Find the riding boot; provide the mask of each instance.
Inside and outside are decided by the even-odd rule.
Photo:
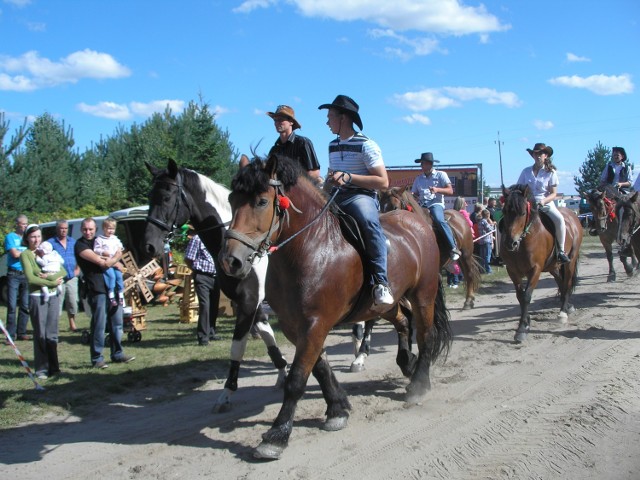
[[[571,262],[570,261],[570,259],[563,250],[559,250],[557,255],[559,263],[563,264]]]
[[[59,361],[57,351],[57,342],[49,340],[46,340],[46,345],[48,361],[49,366],[48,375],[52,376],[60,373]]]

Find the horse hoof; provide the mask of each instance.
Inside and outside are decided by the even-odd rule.
[[[350,368],[350,372],[353,373],[357,373],[361,372],[365,370],[365,368],[364,364],[355,363],[355,362],[351,364]]]
[[[284,450],[284,447],[265,442],[262,442],[254,451],[254,458],[268,460],[278,460]]]
[[[516,332],[514,339],[517,344],[523,343],[526,340],[527,336],[527,332]]]
[[[567,308],[568,313],[573,313],[577,310],[576,309],[571,303],[569,306],[568,304],[568,310]]]
[[[558,315],[557,317],[557,321],[562,324],[563,324],[567,323],[568,319],[568,314],[565,312],[561,311]]]
[[[322,426],[322,430],[329,431],[338,431],[343,429],[347,427],[348,421],[348,417],[333,417],[326,420]]]
[[[405,402],[406,406],[422,405],[426,399],[427,393],[426,391],[422,392],[412,391],[408,390],[405,397]]]
[[[212,409],[212,413],[225,413],[231,411],[232,407],[231,403],[227,401],[227,403],[215,403]]]

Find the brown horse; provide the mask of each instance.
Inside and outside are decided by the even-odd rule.
[[[464,276],[466,295],[463,309],[466,310],[474,307],[475,293],[479,289],[481,278],[481,270],[477,259],[473,254],[474,246],[472,230],[465,218],[457,210],[447,209],[445,213],[445,218],[450,226],[457,244],[461,252],[459,263]],[[424,214],[429,224],[433,223],[428,209],[421,207],[411,193],[410,187],[394,187],[380,192],[380,208],[382,212],[386,212],[399,209],[420,212]],[[435,233],[440,251],[441,267],[448,261],[449,246],[442,232],[435,228]]]
[[[566,323],[569,313],[574,308],[568,303],[577,281],[577,270],[580,247],[583,235],[583,230],[576,213],[566,208],[559,208],[564,218],[566,226],[566,236],[564,250],[572,259],[569,263],[562,265],[557,261],[557,251],[555,238],[551,231],[551,221],[547,218],[542,219],[535,207],[535,200],[531,197],[528,185],[515,185],[507,189],[503,189],[505,200],[503,211],[503,217],[500,222],[501,236],[501,256],[516,290],[516,294],[521,308],[521,315],[518,328],[515,335],[515,341],[519,343],[524,341],[530,329],[530,316],[528,312],[533,292],[543,271],[552,274],[559,288],[561,307],[558,319],[561,323]],[[526,285],[522,282],[526,278]]]
[[[283,405],[274,423],[254,453],[258,458],[278,459],[291,435],[295,408],[305,390],[309,375],[313,374],[320,384],[327,406],[324,430],[339,430],[346,426],[350,404],[332,371],[323,349],[326,338],[333,326],[381,317],[396,322],[397,303],[382,312],[374,309],[369,281],[359,251],[343,236],[340,220],[331,210],[327,195],[320,191],[294,161],[272,155],[267,161],[257,159],[240,171],[233,180],[230,201],[233,212],[232,223],[220,259],[227,274],[241,277],[250,272],[252,258],[271,252],[266,285],[266,298],[276,311],[282,332],[295,346],[295,357],[286,380]],[[451,340],[451,331],[439,273],[439,257],[433,232],[422,217],[399,211],[383,215],[381,221],[390,246],[388,250],[388,276],[395,301],[405,297],[410,301],[419,353],[405,399],[408,404],[421,403],[430,387],[429,365],[439,356],[447,353]],[[407,326],[394,325],[397,330],[405,329],[405,336],[399,336],[399,348],[408,358]]]
[[[614,268],[613,255],[613,244],[617,241],[619,226],[619,220],[616,214],[616,200],[622,197],[616,192],[594,190],[584,195],[588,202],[592,212],[595,226],[601,243],[605,250],[607,259],[609,266],[609,271],[607,281],[612,282],[616,280],[616,273]],[[631,257],[624,255],[620,255],[620,259],[628,276],[633,275],[633,270],[638,264],[636,256],[632,252]]]
[[[617,204],[616,209],[619,226],[617,234],[617,240],[620,247],[621,256],[628,255],[636,258],[640,258],[640,195],[638,191],[621,198]],[[630,273],[626,272],[630,275],[637,274],[639,268],[636,263],[636,269]]]

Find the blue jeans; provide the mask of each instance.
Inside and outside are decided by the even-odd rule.
[[[7,271],[7,308],[6,327],[8,332],[14,340],[19,336],[26,335],[29,316],[29,289],[25,274],[14,270]],[[18,320],[16,325],[16,309],[18,309]]]
[[[434,227],[442,231],[452,250],[456,248],[456,243],[452,232],[450,227],[445,219],[444,212],[444,208],[440,205],[433,205],[428,207],[432,218]]]
[[[89,292],[89,301],[92,311],[90,330],[90,347],[91,361],[94,365],[99,362],[104,361],[102,351],[104,347],[106,330],[110,335],[110,356],[112,361],[116,361],[123,358],[124,354],[121,342],[123,334],[123,312],[121,306],[111,307],[108,302],[107,294]]]
[[[386,239],[380,223],[379,214],[379,204],[377,196],[371,196],[364,194],[355,194],[347,192],[342,192],[337,195],[335,200],[338,206],[346,213],[355,219],[362,235],[365,247],[365,259],[368,264],[364,269],[368,269],[373,279],[374,284],[379,284],[388,285],[387,270],[387,248]]]
[[[106,287],[109,293],[115,292],[116,286],[121,295],[124,290],[124,284],[122,272],[116,268],[111,267],[104,271],[103,275]]]
[[[488,243],[484,244],[479,244],[481,261],[485,273],[492,273],[491,265],[490,264],[491,260],[492,248],[492,243]]]

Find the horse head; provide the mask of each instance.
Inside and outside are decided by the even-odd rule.
[[[631,239],[634,234],[640,227],[640,196],[638,191],[632,194],[621,198],[617,205],[618,219],[618,231],[617,240],[622,252],[626,250],[631,246]]]
[[[532,202],[528,185],[514,185],[508,188],[503,187],[504,205],[502,210],[503,214],[501,227],[503,244],[506,249],[513,252],[518,250],[521,242],[528,234],[533,219],[536,213],[535,208],[532,208]]]
[[[594,189],[585,196],[590,206],[594,219],[594,223],[597,227],[598,233],[602,234],[607,231],[608,223],[611,222],[615,217],[615,201],[611,199],[613,198],[608,196],[608,190],[601,191],[597,189]]]
[[[386,189],[380,191],[380,211],[384,213],[395,210],[404,210],[413,211],[416,209],[410,201],[413,197],[409,190],[412,187],[408,185],[403,187],[393,187]]]
[[[225,235],[225,243],[220,255],[220,261],[225,272],[231,276],[242,278],[248,274],[255,259],[260,256],[268,254],[272,244],[280,236],[283,220],[288,221],[288,209],[292,202],[284,193],[295,185],[302,171],[298,163],[277,155],[273,155],[266,160],[258,158],[239,170],[232,182],[232,190],[229,199],[233,213],[232,223]]]

